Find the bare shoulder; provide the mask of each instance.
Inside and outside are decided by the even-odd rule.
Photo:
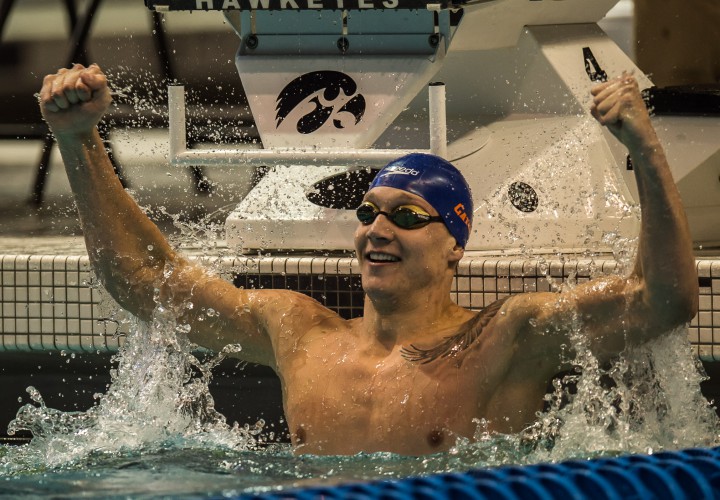
[[[268,290],[258,292],[258,297],[265,327],[271,341],[276,363],[281,363],[296,352],[305,350],[302,346],[307,346],[320,338],[324,338],[330,332],[339,332],[348,328],[348,321],[313,298],[298,292],[287,290]]]
[[[635,282],[618,276],[604,276],[585,283],[567,288],[560,292],[541,292],[521,294],[510,298],[504,307],[505,331],[513,334],[518,346],[518,357],[544,359],[549,369],[554,369],[568,348],[572,332],[580,331],[589,339],[595,354],[615,353],[622,348],[621,337],[613,334],[617,331],[629,331],[635,322],[627,312],[642,309]]]
[[[535,324],[545,316],[549,310],[555,309],[562,300],[561,294],[550,292],[535,292],[513,295],[507,298],[502,305],[498,315],[498,321],[504,328],[508,328],[518,332],[528,325]]]
[[[268,326],[285,330],[296,330],[300,332],[306,331],[313,326],[325,323],[342,322],[344,321],[338,314],[311,297],[295,291],[273,289],[275,290],[266,290],[248,291],[251,295],[251,302],[255,304],[258,313],[262,316],[264,321]]]
[[[191,326],[191,340],[205,347],[219,351],[229,344],[242,346],[242,350],[234,357],[274,367],[277,356],[306,332],[312,329],[314,325],[341,320],[338,315],[312,298],[294,291],[278,289],[248,289],[236,288],[233,284],[222,278],[194,268],[190,273],[194,279],[186,279],[181,294],[177,282],[173,288],[171,300],[184,304],[192,304],[192,307],[183,307],[182,319]]]
[[[516,358],[541,358],[547,360],[556,358],[566,340],[565,333],[567,324],[572,321],[572,314],[574,298],[567,294],[551,292],[534,292],[511,296],[504,304],[496,326],[497,330],[510,339],[515,344]]]
[[[614,311],[619,303],[635,300],[636,288],[635,283],[623,277],[612,275],[608,275],[571,287],[565,288],[560,292],[536,292],[520,294],[511,297],[504,307],[505,315],[509,321],[521,325],[530,322],[531,326],[544,327],[557,324],[566,320],[569,314],[578,314],[582,316],[607,315]]]

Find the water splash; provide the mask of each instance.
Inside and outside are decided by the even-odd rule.
[[[700,382],[706,378],[702,367],[692,350],[687,337],[687,328],[681,327],[641,346],[630,347],[613,362],[603,367],[589,350],[587,336],[583,334],[576,317],[572,342],[576,355],[573,361],[574,369],[562,379],[553,380],[553,391],[546,396],[549,410],[539,415],[536,423],[517,436],[506,438],[514,445],[515,457],[521,457],[519,463],[556,462],[570,459],[638,453],[643,454],[693,447],[717,446],[720,442],[720,421],[713,407],[700,393]],[[489,434],[480,432],[478,441],[488,441]],[[526,454],[516,453],[524,449]]]
[[[0,471],[7,474],[42,470],[79,462],[92,454],[114,454],[172,443],[179,447],[198,446],[207,443],[212,446],[243,450],[254,449],[263,426],[262,420],[251,426],[228,425],[223,415],[217,412],[208,388],[211,378],[211,371],[227,354],[237,350],[238,346],[229,346],[218,356],[203,364],[192,353],[192,344],[186,340],[184,327],[176,322],[172,313],[158,305],[151,323],[147,324],[137,321],[116,359],[117,367],[111,372],[112,383],[105,395],[98,395],[98,404],[84,412],[64,412],[47,407],[38,391],[31,387],[27,389],[34,404],[25,404],[8,427],[9,435],[24,430],[32,432],[34,440],[26,446],[10,450],[0,461]]]

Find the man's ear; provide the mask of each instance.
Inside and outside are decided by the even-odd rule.
[[[455,265],[463,258],[464,254],[464,248],[459,245],[460,244],[455,243],[451,250],[450,250],[448,259],[451,265]]]

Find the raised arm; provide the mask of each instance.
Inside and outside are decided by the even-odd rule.
[[[690,321],[697,311],[698,285],[691,239],[686,217],[662,147],[653,128],[636,80],[631,75],[623,75],[592,88],[593,102],[591,114],[627,147],[633,164],[638,187],[642,216],[637,261],[629,277],[610,276],[597,279],[560,294],[529,294],[509,304],[518,318],[531,319],[536,328],[528,327],[522,340],[532,346],[528,351],[548,356],[548,370],[557,365],[562,346],[567,340],[559,325],[576,313],[583,331],[589,337],[591,349],[602,359],[617,354],[628,344],[639,344]],[[547,335],[548,330],[557,333]]]
[[[689,227],[680,196],[670,171],[665,154],[653,127],[636,81],[633,77],[625,74],[620,77],[593,88],[594,103],[591,112],[596,119],[605,126],[628,148],[633,165],[638,188],[642,215],[638,255],[632,278],[639,280],[642,302],[645,308],[640,308],[641,319],[662,328],[668,329],[690,321],[697,311],[698,293],[698,283]]]
[[[76,64],[72,69],[60,69],[57,74],[45,76],[40,96],[40,105],[43,116],[53,132],[62,156],[78,210],[89,256],[94,269],[107,289],[122,306],[142,318],[148,319],[155,306],[152,288],[168,262],[172,262],[177,257],[159,230],[146,216],[121,186],[108,157],[96,127],[112,101],[106,79],[97,65],[86,68]]]
[[[180,319],[191,327],[190,338],[203,346],[218,350],[230,343],[240,343],[242,347],[240,358],[274,366],[274,353],[280,330],[288,327],[279,320],[294,307],[308,307],[305,297],[286,291],[263,291],[241,290],[176,253],[160,231],[122,187],[112,167],[96,127],[112,101],[106,79],[97,64],[87,68],[76,64],[72,69],[61,69],[55,74],[46,76],[40,94],[41,111],[57,140],[77,206],[90,260],[103,285],[121,306],[142,319],[149,319],[158,301],[175,311]]]

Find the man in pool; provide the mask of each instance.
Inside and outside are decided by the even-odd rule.
[[[415,155],[396,160],[378,174],[359,209],[355,243],[365,295],[364,317],[347,321],[309,297],[290,290],[241,290],[177,253],[119,183],[95,127],[112,101],[101,68],[76,66],[46,77],[39,97],[42,113],[57,139],[77,205],[91,262],[101,281],[119,304],[142,319],[150,319],[158,302],[177,311],[180,320],[189,326],[192,341],[216,351],[236,342],[243,347],[236,357],[272,367],[281,379],[284,410],[297,453],[342,454],[383,451],[417,455],[447,450],[461,437],[473,438],[478,419],[484,419],[490,432],[517,433],[536,420],[550,379],[567,366],[568,318],[577,315],[594,354],[602,361],[620,353],[626,345],[642,343],[689,321],[697,311],[698,286],[688,228],[681,201],[634,78],[626,74],[592,88],[592,115],[629,149],[637,179],[643,213],[637,264],[629,277],[605,276],[561,293],[527,293],[494,303],[478,313],[457,306],[449,297],[456,263],[462,258],[472,216],[472,200],[464,179],[452,165],[433,156]],[[202,313],[210,307],[218,313],[210,319]]]

